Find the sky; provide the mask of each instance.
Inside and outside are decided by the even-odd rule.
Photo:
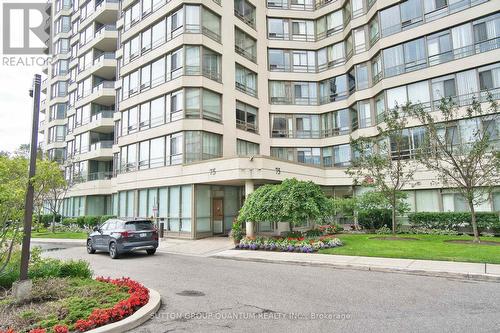
[[[32,106],[32,99],[29,95],[29,90],[31,87],[34,74],[37,73],[42,74],[41,67],[25,66],[20,66],[12,67],[0,65],[0,151],[13,151],[18,148],[21,144],[29,143],[31,138]],[[44,114],[40,114],[40,119],[44,118]],[[45,98],[42,93],[41,100]],[[43,138],[40,135],[39,140]]]
[[[4,60],[7,56],[3,54],[3,31],[6,23],[0,24],[0,46],[2,49],[0,52],[0,151],[13,151],[19,147],[19,145],[29,143],[31,139],[32,105],[32,98],[29,97],[29,89],[31,88],[33,77],[35,73],[42,74],[42,68],[38,66],[4,66]],[[23,37],[20,33],[23,29],[18,27],[10,30],[15,33],[10,37],[14,43],[19,41]],[[18,2],[18,0],[0,0],[0,12],[3,8],[3,3],[14,2]],[[30,43],[37,38],[30,35]],[[30,24],[32,19],[36,21],[37,17],[30,16]],[[42,2],[45,0],[31,0],[30,2]],[[44,114],[40,114],[40,119],[44,118]],[[41,100],[46,99],[42,93]],[[43,138],[39,135],[39,141]]]

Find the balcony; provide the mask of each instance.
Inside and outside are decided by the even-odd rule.
[[[116,67],[115,52],[104,52],[93,60],[91,71],[92,74],[100,77],[105,79],[112,80],[116,77]]]
[[[46,109],[46,99],[45,99],[41,101],[40,104],[40,112],[44,114]]]
[[[112,172],[98,172],[94,173],[89,173],[85,175],[80,174],[74,175],[73,174],[72,180],[71,180],[73,184],[84,183],[84,182],[100,180],[109,180],[112,178],[113,174]]]
[[[437,65],[482,53],[494,50],[500,48],[500,37],[496,37],[488,40],[483,41],[470,45],[429,56],[428,58],[420,59],[416,61],[386,68],[384,68],[383,77],[390,77]],[[382,72],[373,78],[373,83],[380,81]]]
[[[105,140],[103,141],[98,141],[87,146],[83,146],[79,151],[75,151],[72,153],[68,153],[68,162],[73,162],[85,160],[90,160],[107,161],[112,160],[113,156],[112,150],[113,140]]]
[[[113,131],[114,125],[113,117],[114,111],[101,111],[93,115],[85,118],[80,122],[75,122],[74,128],[70,130],[68,128],[68,134],[71,133],[75,135],[92,130],[97,130],[102,133],[109,133]]]
[[[115,100],[115,81],[103,81],[93,87],[93,88],[83,92],[83,95],[77,97],[77,102],[75,108],[86,104],[89,102],[93,102],[97,104],[106,105],[110,105],[114,104]]]

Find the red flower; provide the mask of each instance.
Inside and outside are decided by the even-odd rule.
[[[96,278],[96,280],[101,282],[110,283],[120,287],[124,287],[128,288],[129,298],[116,303],[113,308],[103,309],[95,309],[87,319],[88,320],[78,320],[75,325],[75,329],[81,332],[84,332],[97,327],[105,325],[112,322],[118,321],[132,314],[138,308],[146,304],[149,300],[149,290],[139,283],[128,278],[115,279],[100,277]]]
[[[30,330],[29,333],[46,333],[46,330],[42,328],[37,328]]]
[[[67,326],[65,325],[55,325],[53,328],[54,333],[68,333],[68,331],[69,331]]]

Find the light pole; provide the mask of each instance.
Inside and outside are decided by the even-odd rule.
[[[35,176],[36,170],[36,165],[38,141],[39,108],[40,98],[41,75],[37,74],[34,76],[33,87],[30,91],[30,96],[33,97],[33,108],[32,127],[30,151],[29,176],[28,186],[26,194],[24,217],[24,222],[22,248],[20,272],[20,281],[28,280],[28,268],[30,253],[30,245],[34,194],[34,188],[31,180]]]

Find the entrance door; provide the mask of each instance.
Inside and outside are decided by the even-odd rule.
[[[213,198],[212,206],[213,228],[213,233],[216,234],[222,234],[223,232],[224,219],[223,204],[223,199],[221,198]]]

